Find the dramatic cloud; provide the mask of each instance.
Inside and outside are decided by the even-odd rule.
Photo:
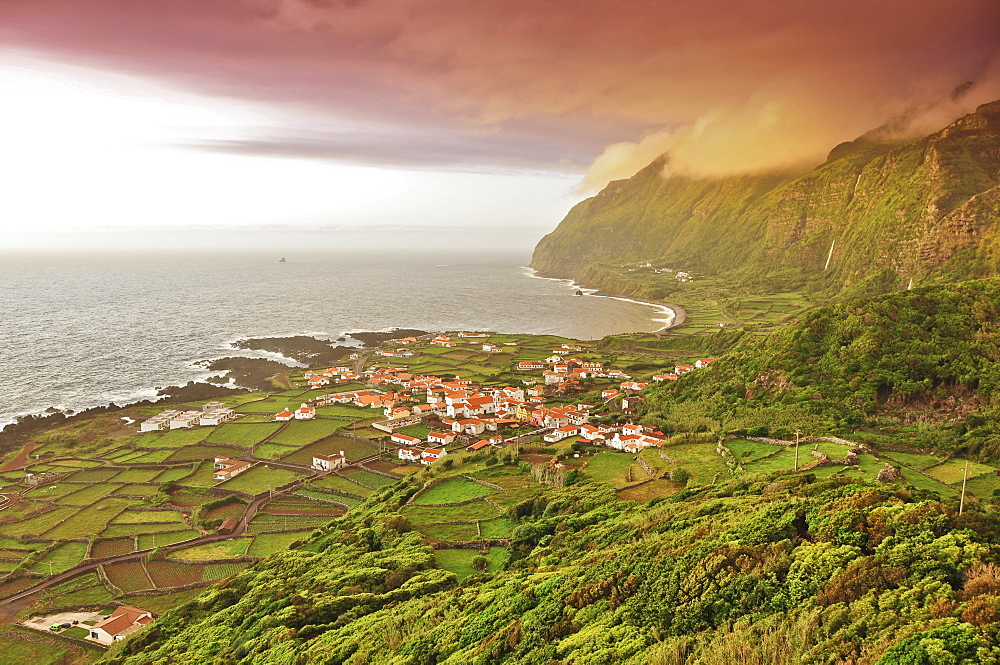
[[[996,74],[1000,5],[993,0],[849,1],[835,2],[706,0],[696,3],[666,3],[659,0],[582,0],[572,3],[539,3],[526,0],[173,0],[159,3],[130,0],[5,0],[0,6],[0,39],[10,48],[156,78],[196,92],[271,104],[285,113],[372,125],[364,144],[331,135],[307,146],[312,133],[224,139],[212,149],[291,153],[379,163],[517,165],[572,170],[599,156],[585,180],[590,189],[629,175],[664,150],[672,151],[672,164],[695,174],[787,167],[820,160],[832,146],[906,113],[922,126],[941,125],[978,102],[1000,96]],[[977,83],[959,101],[936,105],[965,80]],[[426,139],[396,140],[424,134]]]

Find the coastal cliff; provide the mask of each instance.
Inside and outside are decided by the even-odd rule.
[[[663,174],[668,160],[660,158],[629,179],[612,182],[603,191],[575,206],[557,228],[538,243],[531,264],[543,276],[567,278],[624,295],[655,297],[661,295],[635,282],[615,277],[622,265],[638,262],[719,276],[763,293],[799,289],[836,298],[860,297],[893,291],[912,285],[1000,275],[1000,101],[986,104],[934,134],[907,143],[889,142],[874,132],[833,149],[825,163],[806,173],[753,174],[711,179]]]

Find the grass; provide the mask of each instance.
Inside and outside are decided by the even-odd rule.
[[[965,472],[966,464],[968,464],[968,477],[971,478],[994,473],[994,467],[969,460],[953,458],[924,471],[928,475],[944,483],[955,486],[960,486]]]
[[[246,568],[248,564],[244,563],[236,563],[234,564],[212,564],[205,567],[204,576],[203,580],[215,580],[227,577],[235,574]]]
[[[225,443],[238,445],[249,448],[267,439],[281,428],[281,423],[229,423],[218,426],[206,439],[206,443]]]
[[[247,533],[254,535],[269,532],[279,532],[301,530],[308,528],[313,528],[327,524],[335,516],[325,515],[273,515],[259,512],[253,519],[248,527]]]
[[[590,461],[585,470],[586,475],[599,482],[604,482],[616,487],[623,487],[631,484],[627,477],[631,468],[633,481],[637,479],[643,479],[648,478],[639,465],[633,463],[631,455],[623,453],[603,452],[594,456]]]
[[[84,506],[89,505],[120,489],[122,485],[107,483],[94,483],[96,484],[82,486],[76,492],[66,495],[58,502],[65,505]]]
[[[397,484],[398,480],[386,477],[366,470],[366,469],[355,468],[353,469],[346,469],[343,473],[343,475],[353,480],[364,484],[377,490],[385,489]]]
[[[139,524],[162,523],[183,523],[184,521],[180,512],[172,511],[130,510],[125,510],[113,519],[111,523],[118,524]]]
[[[517,525],[506,517],[501,517],[480,522],[480,527],[482,538],[504,538],[509,537],[514,527]]]
[[[152,533],[184,531],[188,528],[181,524],[112,524],[107,526],[104,530],[100,532],[101,537],[108,538],[115,538],[133,535],[138,535]]]
[[[0,634],[0,653],[3,653],[5,660],[10,663],[20,663],[34,665],[59,665],[69,661],[70,647],[64,643],[60,643],[53,640],[38,637],[36,633],[14,628]]]
[[[199,443],[210,435],[210,428],[199,428],[189,429],[177,429],[159,433],[154,432],[143,435],[136,443],[136,447],[150,449],[169,448],[174,449]]]
[[[62,523],[45,532],[44,537],[59,540],[87,537],[93,534],[100,533],[110,521],[121,511],[133,503],[127,499],[105,499],[94,505],[83,509]]]
[[[338,475],[332,474],[322,478],[311,482],[311,484],[321,488],[337,490],[340,490],[367,498],[369,496],[374,493],[374,490],[358,484]]]
[[[921,470],[931,465],[941,461],[942,457],[923,453],[914,453],[890,451],[878,453],[882,456],[896,461],[905,466],[911,467],[915,469]]]
[[[495,490],[461,477],[454,477],[444,481],[419,494],[413,501],[413,505],[435,505],[456,502],[480,497],[495,493]]]
[[[355,497],[342,495],[317,489],[307,484],[295,493],[295,496],[310,497],[317,499],[318,503],[329,505],[341,505],[349,509],[362,504],[363,500]]]
[[[70,638],[83,639],[89,636],[89,630],[78,626],[74,626],[60,632],[60,635]]]
[[[975,478],[968,479],[966,490],[981,500],[989,500],[993,495],[994,491],[1000,489],[1000,478],[991,473],[981,475]]]
[[[757,460],[751,463],[743,465],[745,471],[752,473],[769,473],[777,471],[791,470],[795,468],[795,454],[793,449],[784,449],[771,456]],[[800,446],[799,457],[799,464],[800,466],[814,460],[807,451],[803,451]]]
[[[168,459],[171,461],[193,461],[210,460],[216,457],[229,457],[242,455],[242,451],[234,448],[218,445],[199,444],[179,449],[173,452]]]
[[[330,504],[326,504],[300,497],[292,496],[282,496],[266,503],[262,508],[262,511],[273,515],[323,515],[338,516],[343,514],[342,510],[335,507]]]
[[[945,498],[958,496],[958,492],[953,488],[934,479],[926,476],[916,471],[904,468],[902,471],[906,484],[912,485],[916,488],[930,490],[938,493]]]
[[[161,469],[155,468],[135,468],[131,469],[127,469],[119,474],[115,478],[115,482],[128,483],[142,483],[149,482],[155,478],[161,473]]]
[[[50,603],[49,607],[83,606],[108,605],[114,602],[114,597],[102,584],[52,596],[46,598]]]
[[[661,479],[651,480],[651,481],[630,487],[625,488],[618,491],[618,496],[623,499],[633,501],[639,503],[646,503],[652,499],[675,494],[683,489],[683,485],[669,480]]]
[[[695,484],[710,484],[717,473],[721,479],[724,474],[728,474],[728,468],[722,458],[715,450],[715,443],[704,443],[700,444],[676,444],[664,446],[662,451],[676,461],[678,466],[682,467],[689,472]]]
[[[455,549],[446,549],[434,550],[435,561],[439,567],[454,573],[461,578],[467,577],[478,572],[471,565],[476,556],[484,556],[487,560],[486,572],[494,572],[500,569],[505,553],[505,548],[490,548],[488,553],[484,555],[479,550]]]
[[[50,572],[58,574],[73,567],[82,561],[86,554],[87,548],[87,543],[83,542],[70,541],[58,545],[35,563],[30,569],[34,572],[46,574]]]
[[[169,553],[166,559],[175,559],[195,561],[209,561],[230,559],[244,556],[251,541],[251,538],[241,537],[232,539],[199,545]]]
[[[295,541],[307,539],[311,533],[311,529],[305,531],[297,531],[278,533],[261,534],[254,537],[246,553],[249,556],[266,556],[275,552],[287,549]]]
[[[474,522],[469,523],[449,524],[428,524],[424,525],[419,528],[420,532],[427,537],[444,541],[471,541],[479,539],[479,533]]]
[[[293,471],[281,468],[268,469],[265,465],[258,465],[221,484],[221,488],[241,491],[255,495],[273,488],[281,486],[301,476]]]
[[[134,548],[134,544],[131,538],[117,538],[113,539],[100,539],[94,542],[91,549],[91,556],[94,558],[102,558],[124,554],[132,552]]]
[[[154,479],[155,482],[161,482],[161,483],[178,481],[190,475],[196,468],[194,465],[170,468],[160,472]]]
[[[125,485],[112,492],[112,495],[142,496],[143,497],[150,496],[157,493],[159,489],[157,486],[149,485],[131,484],[129,485]]]
[[[101,482],[106,481],[113,477],[123,469],[118,468],[109,467],[100,467],[96,468],[88,469],[73,474],[63,480],[77,482]]]
[[[746,464],[775,453],[782,449],[775,445],[760,442],[744,440],[732,440],[723,444],[731,451],[738,462]]]
[[[254,456],[261,459],[276,460],[296,452],[299,449],[293,446],[270,443],[264,443],[256,447],[253,452]]]
[[[217,482],[214,477],[214,461],[210,459],[200,463],[194,470],[179,483],[185,486],[197,488],[206,488],[214,486]],[[204,503],[209,499],[199,501],[199,503]]]
[[[146,568],[156,587],[161,588],[177,587],[202,581],[204,574],[204,566],[194,565],[171,561],[153,561],[146,563]]]
[[[51,529],[64,519],[68,518],[78,512],[79,508],[67,506],[61,506],[47,513],[2,526],[3,535],[40,535]]]
[[[333,455],[343,451],[350,462],[351,461],[366,458],[378,452],[377,448],[371,444],[351,438],[339,436],[335,436],[320,442],[305,446],[281,459],[293,463],[310,465],[314,454],[320,454]]]
[[[299,446],[303,446],[318,441],[331,435],[338,430],[350,424],[345,421],[319,419],[307,421],[292,421],[279,433],[270,440],[275,443]]]
[[[102,566],[109,581],[125,592],[138,591],[153,588],[153,584],[146,574],[140,562],[131,561]]]
[[[237,519],[241,517],[246,510],[247,504],[243,502],[233,502],[214,508],[203,513],[202,518],[205,520],[213,520],[231,518]]]
[[[194,599],[202,593],[204,589],[197,588],[189,590],[130,599],[131,604],[156,613],[161,614]]]
[[[432,431],[431,428],[424,425],[414,425],[396,430],[400,433],[417,438],[425,441],[428,435]]]
[[[372,414],[372,409],[361,408],[336,404],[317,408],[317,415],[324,417],[335,417],[354,421],[370,418]]]
[[[302,401],[301,399],[285,397],[281,397],[277,399],[270,399],[245,403],[235,408],[236,412],[241,414],[258,413],[262,413],[272,415],[286,409],[295,410]]]
[[[497,510],[484,501],[478,501],[458,506],[407,506],[400,511],[415,525],[433,524],[443,522],[456,522],[463,521],[468,522],[488,520],[499,515]]]
[[[171,505],[182,507],[195,507],[211,501],[217,498],[210,494],[206,489],[182,487],[171,492],[170,497],[170,501]]]
[[[417,467],[413,465],[403,465],[382,459],[366,463],[366,467],[379,471],[401,477],[408,475],[416,471]]]
[[[170,545],[192,539],[201,535],[199,532],[191,529],[186,529],[164,533],[148,533],[138,535],[138,549],[140,550]]]

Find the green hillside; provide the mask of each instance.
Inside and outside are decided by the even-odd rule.
[[[846,433],[857,427],[906,428],[926,438],[925,443],[1000,456],[997,410],[1000,382],[1000,279],[988,279],[919,289],[812,310],[799,321],[765,337],[742,336],[743,343],[709,367],[667,385],[652,388],[645,405],[649,416],[660,418],[667,429],[680,430],[687,415],[695,412],[724,429],[780,425],[788,433],[797,425]]]
[[[105,661],[133,665],[152,663],[706,663],[1000,663],[1000,568],[995,563],[1000,533],[997,516],[973,510],[958,515],[955,505],[918,490],[857,484],[848,479],[820,480],[804,475],[736,479],[641,505],[619,500],[608,486],[585,481],[560,489],[537,486],[535,495],[507,510],[516,525],[503,570],[463,578],[435,566],[436,553],[412,530],[397,508],[419,485],[413,482],[363,512],[352,513],[319,530],[309,542],[261,561],[168,614]]]
[[[836,147],[827,162],[805,174],[770,174],[711,179],[663,176],[664,159],[658,160],[627,180],[613,182],[597,195],[575,206],[557,228],[538,243],[531,263],[543,276],[568,277],[586,284],[633,295],[662,298],[678,291],[679,286],[622,279],[621,266],[638,263],[725,278],[726,284],[745,292],[766,294],[797,289],[839,299],[878,294],[916,284],[986,277],[1000,273],[1000,101],[981,106],[976,112],[927,137],[901,145],[863,139]]]

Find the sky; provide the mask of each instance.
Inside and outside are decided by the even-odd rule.
[[[1000,5],[993,0],[840,0],[704,0],[692,4],[655,0],[496,1],[438,0],[1,0],[0,5],[0,228],[9,247],[82,247],[102,244],[183,246],[194,237],[217,243],[239,231],[245,242],[279,246],[348,244],[363,236],[410,246],[430,238],[447,238],[457,246],[504,244],[528,248],[577,202],[667,153],[669,173],[695,177],[815,166],[834,146],[889,121],[900,138],[927,134],[1000,94]]]

